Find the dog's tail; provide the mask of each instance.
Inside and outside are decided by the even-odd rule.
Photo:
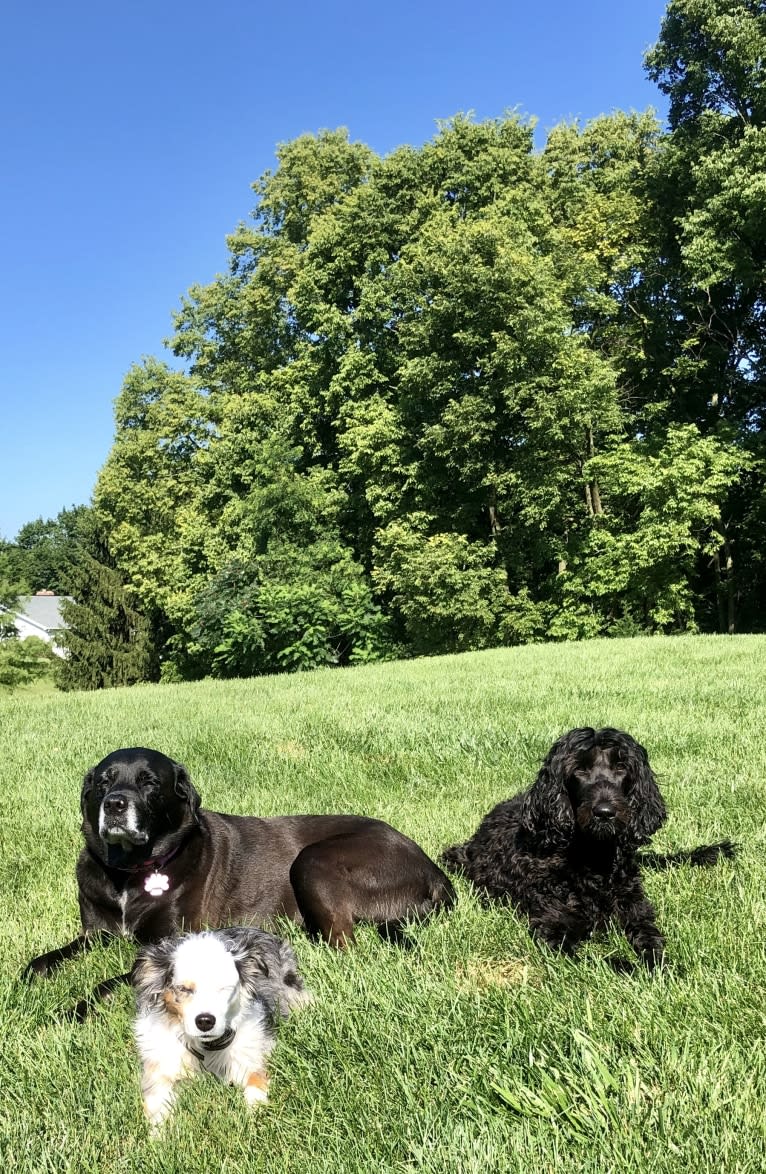
[[[660,854],[649,852],[640,854],[639,859],[641,866],[654,870],[663,870],[681,863],[688,863],[693,866],[704,867],[710,867],[723,858],[728,859],[734,859],[737,853],[737,845],[728,839],[709,845],[701,845],[695,848],[668,854]]]
[[[468,863],[467,848],[467,844],[463,843],[454,845],[443,852],[439,858],[439,863],[453,871],[466,871]]]

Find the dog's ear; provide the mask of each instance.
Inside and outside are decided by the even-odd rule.
[[[130,981],[135,990],[137,1003],[141,1007],[159,1002],[164,991],[167,990],[172,980],[172,959],[167,947],[167,942],[159,942],[142,948],[136,958],[130,974]]]
[[[267,963],[262,953],[255,946],[251,946],[245,950],[239,952],[234,958],[242,985],[251,997],[258,997],[262,992],[262,980],[269,977],[270,971]]]
[[[620,755],[628,769],[631,786],[628,797],[631,816],[630,831],[637,844],[647,843],[658,829],[663,825],[667,817],[665,805],[650,766],[646,749],[631,738]]]
[[[186,802],[195,824],[199,822],[198,813],[201,803],[201,798],[192,784],[188,772],[184,766],[174,762],[175,779],[174,781],[176,793],[182,796]]]
[[[520,817],[522,827],[537,838],[541,846],[552,846],[568,842],[574,831],[575,823],[573,809],[566,786],[571,750],[569,735],[564,735],[551,747],[533,785],[525,796]]]
[[[95,772],[95,767],[88,770],[84,777],[81,790],[80,803],[82,816],[85,816],[85,810],[88,797],[92,788]]]
[[[279,947],[279,964],[282,987],[279,996],[279,1009],[282,1016],[286,1017],[291,1010],[300,1008],[305,1006],[313,1001],[313,996],[306,988],[298,967],[298,960],[294,951],[288,942],[281,941]]]

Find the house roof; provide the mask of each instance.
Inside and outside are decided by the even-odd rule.
[[[62,601],[70,597],[51,595],[36,595],[32,596],[20,596],[18,600],[18,618],[25,618],[47,631],[62,629],[68,626],[62,618],[60,608]]]

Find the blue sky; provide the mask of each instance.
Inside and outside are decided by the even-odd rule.
[[[197,0],[135,0],[126,6],[84,0],[29,2],[5,7],[0,52],[0,113],[5,178],[0,190],[3,255],[0,314],[0,537],[13,538],[23,523],[88,500],[113,438],[113,403],[129,365],[147,354],[162,354],[173,310],[190,284],[209,281],[226,267],[225,235],[250,214],[254,200],[249,185],[274,162],[274,145],[305,132],[342,125],[380,153],[433,137],[436,121],[470,109],[480,118],[497,117],[513,107],[539,118],[540,133],[564,118],[586,119],[616,108],[666,110],[661,95],[642,73],[642,53],[657,37],[665,5],[660,0],[523,3],[516,0],[391,0],[270,5],[233,0],[204,5]]]

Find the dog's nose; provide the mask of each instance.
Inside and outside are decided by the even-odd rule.
[[[593,805],[593,814],[599,818],[606,819],[614,818],[615,813],[615,808],[609,801],[602,800]]]
[[[119,793],[115,793],[107,796],[103,802],[103,808],[106,813],[115,815],[123,813],[127,809],[128,803],[127,797]]]
[[[199,1030],[203,1032],[208,1032],[215,1026],[216,1020],[212,1014],[206,1013],[201,1013],[195,1017],[195,1023]]]

